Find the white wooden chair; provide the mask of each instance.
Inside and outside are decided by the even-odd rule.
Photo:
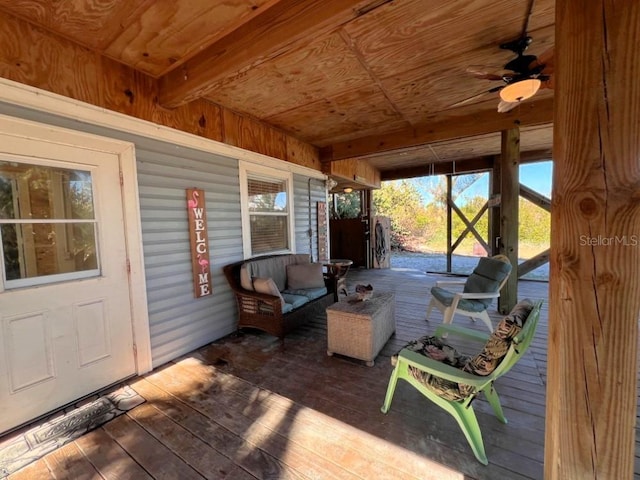
[[[465,281],[438,281],[435,286],[431,288],[431,299],[427,309],[426,316],[428,321],[433,308],[438,308],[443,314],[444,318],[443,323],[451,324],[456,313],[469,317],[473,320],[481,320],[493,332],[493,326],[487,311],[493,300],[500,296],[500,291],[506,282],[512,269],[509,259],[503,255],[499,255],[492,257],[482,257],[473,272]],[[462,287],[462,291],[458,292],[443,288],[444,287]]]

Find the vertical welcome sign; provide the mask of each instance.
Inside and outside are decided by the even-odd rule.
[[[189,229],[194,291],[195,298],[198,298],[212,294],[209,249],[207,223],[204,192],[202,189],[186,189],[187,197],[187,204]]]
[[[328,261],[327,235],[328,237],[327,216],[327,206],[326,202],[317,202],[317,230],[318,252],[318,262]]]

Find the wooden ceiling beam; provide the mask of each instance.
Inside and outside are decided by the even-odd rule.
[[[435,175],[447,175],[455,173],[459,174],[466,173],[471,173],[490,169],[493,167],[494,155],[486,156],[456,161],[454,166],[453,162],[430,163],[418,166],[381,171],[381,181],[397,180],[411,178]]]
[[[488,155],[484,156],[465,159],[452,162],[424,163],[423,165],[380,171],[380,181],[396,180],[434,175],[443,175],[473,173],[492,169],[495,160],[501,157],[498,155]],[[548,148],[520,153],[520,164],[532,163],[547,160],[551,160],[551,152]]]
[[[200,52],[177,68],[168,73],[160,79],[159,103],[166,108],[174,108],[206,95],[222,82],[233,78],[250,68],[272,59],[301,42],[309,42],[364,13],[367,2],[362,0],[273,0],[265,10]],[[386,2],[376,2],[376,7]]]
[[[382,135],[372,135],[348,141],[338,143],[321,149],[321,159],[322,163],[351,158],[360,158],[379,153],[424,145],[435,142],[486,134],[501,131],[510,128],[549,123],[553,122],[553,99],[549,98],[537,101],[528,101],[510,112],[500,113],[493,109],[462,117],[447,119],[411,129],[406,129]]]

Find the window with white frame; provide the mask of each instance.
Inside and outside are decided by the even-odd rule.
[[[241,197],[243,228],[243,244],[245,257],[250,257],[269,254],[290,252],[294,250],[293,224],[292,173],[241,163],[240,168]]]
[[[15,288],[95,276],[99,276],[97,233],[98,222],[94,211],[94,188],[91,171],[25,163],[14,160],[0,159],[0,272],[6,288]]]

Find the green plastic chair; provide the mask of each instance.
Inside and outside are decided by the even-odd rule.
[[[451,414],[458,423],[479,462],[487,466],[488,462],[479,425],[471,402],[480,392],[484,393],[496,416],[503,423],[507,423],[494,385],[494,381],[509,371],[525,353],[529,347],[536,331],[542,301],[537,301],[529,313],[521,331],[513,339],[504,358],[488,376],[481,376],[472,374],[405,348],[398,353],[396,366],[390,378],[384,404],[380,411],[387,413],[390,407],[398,379],[404,379],[431,401]],[[408,367],[414,367],[435,376],[472,387],[470,395],[461,400],[453,401],[443,398],[412,376]],[[486,342],[490,336],[486,333],[448,324],[442,324],[436,330],[435,335],[441,338],[446,334],[457,335],[472,340]]]

